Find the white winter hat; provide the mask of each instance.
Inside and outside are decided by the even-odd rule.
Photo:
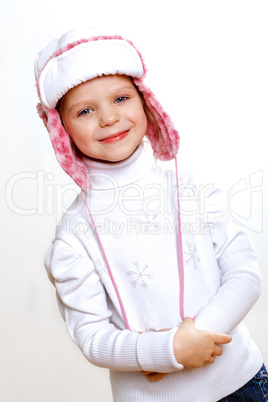
[[[83,82],[87,81],[101,75],[109,75],[122,74],[137,78],[141,78],[145,71],[140,57],[133,45],[119,37],[114,36],[108,40],[107,36],[101,36],[93,38],[89,28],[85,41],[82,31],[71,31],[66,33],[60,38],[53,41],[37,56],[35,64],[35,74],[38,79],[38,83],[41,101],[43,105],[49,109],[55,107],[58,101],[67,91]],[[91,41],[87,40],[91,35]]]

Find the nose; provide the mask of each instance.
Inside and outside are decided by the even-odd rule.
[[[99,123],[101,127],[110,126],[114,125],[115,123],[119,121],[120,117],[119,114],[114,105],[106,105],[102,107],[100,114]]]

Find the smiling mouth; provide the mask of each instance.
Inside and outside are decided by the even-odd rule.
[[[105,143],[114,143],[123,139],[128,135],[129,131],[129,130],[126,131],[118,133],[115,134],[105,138],[101,140],[100,141],[100,142]]]

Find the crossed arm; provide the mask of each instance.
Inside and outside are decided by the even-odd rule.
[[[211,299],[209,303],[198,311],[196,319],[186,318],[178,330],[174,328],[171,332],[167,330],[162,334],[145,333],[140,335],[135,332],[115,328],[110,322],[112,313],[108,308],[106,294],[92,263],[84,254],[82,246],[77,251],[65,241],[58,238],[50,249],[46,259],[46,265],[49,276],[56,287],[60,309],[71,337],[81,349],[87,359],[98,366],[127,371],[141,371],[150,381],[157,381],[164,377],[167,372],[172,372],[180,369],[179,364],[185,367],[194,368],[213,363],[215,357],[221,356],[222,350],[221,345],[231,342],[231,337],[222,333],[229,333],[245,316],[257,299],[260,293],[260,280],[255,253],[245,233],[229,222],[219,208],[209,213],[209,221],[213,222],[215,254],[222,273],[222,283],[218,291]]]
[[[259,293],[259,276],[255,269],[255,261],[246,261],[241,264],[235,263],[236,270],[228,266],[221,266],[223,272],[222,285],[207,305],[200,310],[195,319],[186,318],[179,329],[165,330],[161,333],[146,333],[140,334],[126,330],[119,330],[110,323],[111,312],[108,308],[105,293],[93,266],[89,261],[78,254],[65,243],[60,241],[55,244],[47,262],[53,267],[52,274],[57,291],[60,309],[71,337],[81,349],[87,359],[98,366],[127,371],[142,371],[150,381],[158,381],[167,374],[185,367],[200,367],[213,362],[215,357],[220,356],[222,352],[221,345],[231,341],[231,337],[222,333],[230,333],[235,326],[242,320],[258,297]],[[91,297],[84,297],[90,293]]]
[[[194,319],[187,317],[174,336],[174,354],[177,361],[185,367],[192,368],[199,368],[206,364],[210,364],[213,363],[216,356],[221,356],[223,352],[220,345],[229,343],[232,339],[231,336],[210,331],[199,330],[195,328]],[[143,373],[149,381],[153,382],[158,381],[165,377],[168,373],[162,373],[143,371]],[[167,330],[159,330],[163,332]]]

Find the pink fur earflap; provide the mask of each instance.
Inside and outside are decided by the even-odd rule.
[[[37,106],[37,110],[39,115],[43,120],[44,124],[49,132],[50,137],[55,153],[57,159],[63,169],[76,183],[81,189],[87,191],[90,187],[89,178],[88,174],[87,167],[83,159],[83,155],[72,142],[61,121],[60,115],[56,109],[52,109],[48,112],[48,116],[44,111],[40,102]]]
[[[176,157],[179,147],[179,140],[180,140],[178,131],[175,128],[170,118],[167,114],[163,109],[161,105],[158,101],[153,93],[144,83],[142,79],[134,79],[134,82],[143,96],[146,104],[154,117],[160,129],[161,133],[161,138],[159,138],[159,133],[156,126],[149,122],[146,135],[150,142],[154,151],[154,155],[156,159],[165,160],[170,160]]]
[[[87,169],[83,159],[81,159],[82,154],[80,152],[72,143],[70,137],[62,124],[60,116],[56,109],[53,109],[48,112],[48,121],[47,126],[50,136],[55,152],[58,161],[66,173],[69,174],[78,185],[80,187],[84,190],[89,189],[89,181]]]

